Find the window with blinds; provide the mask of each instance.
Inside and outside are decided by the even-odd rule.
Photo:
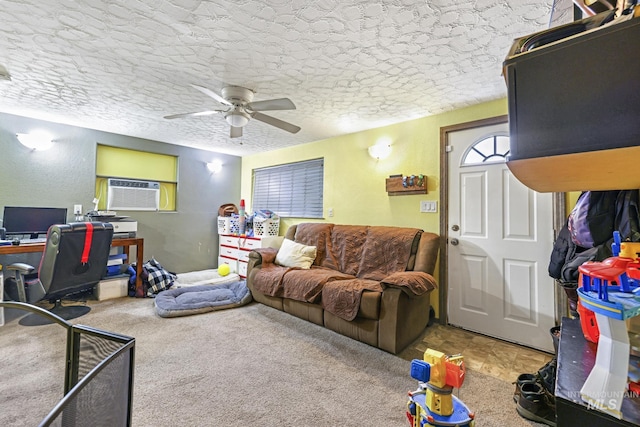
[[[323,218],[323,174],[324,170],[323,158],[257,169],[253,169],[253,187],[252,206],[254,210],[265,209],[271,210],[281,217]]]

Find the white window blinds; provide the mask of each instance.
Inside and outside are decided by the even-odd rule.
[[[265,209],[271,210],[281,217],[323,218],[323,158],[263,168],[253,170],[253,189],[252,206],[254,210]]]

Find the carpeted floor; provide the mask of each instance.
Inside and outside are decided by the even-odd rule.
[[[318,326],[257,303],[238,308],[179,318],[162,318],[156,315],[151,299],[122,298],[92,303],[93,311],[73,322],[136,337],[133,426],[365,426],[408,426],[405,413],[407,391],[415,389],[418,383],[409,376],[409,361],[337,334]],[[16,313],[6,312],[7,324],[0,329],[0,376],[0,426],[36,425],[61,397],[64,374],[60,366],[64,351],[64,329],[56,325],[28,327],[17,326]],[[520,418],[515,411],[512,384],[469,369],[463,387],[457,394],[476,414],[476,427],[513,427],[538,425]]]

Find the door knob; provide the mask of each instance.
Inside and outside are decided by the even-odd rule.
[[[459,244],[459,240],[457,238],[453,238],[451,239],[451,243],[453,246],[457,246]]]

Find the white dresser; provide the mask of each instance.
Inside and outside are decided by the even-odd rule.
[[[246,237],[229,234],[219,234],[219,250],[218,265],[224,264],[228,264],[232,272],[238,273],[241,278],[246,278],[249,253],[252,249],[271,247],[279,247],[283,238],[282,236],[266,237]]]

